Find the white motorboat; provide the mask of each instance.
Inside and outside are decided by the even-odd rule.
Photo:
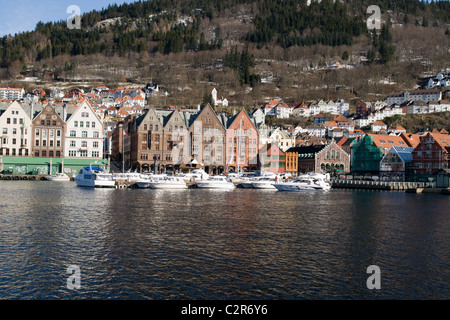
[[[243,178],[241,182],[238,184],[243,188],[249,189],[253,188],[252,182],[257,181],[257,178],[253,177],[246,177],[248,178]]]
[[[149,187],[153,189],[186,189],[187,187],[186,183],[182,177],[174,176],[167,176],[161,179],[156,179],[154,180],[149,182]]]
[[[141,179],[141,174],[136,172],[127,172],[125,173],[114,173],[113,176],[116,181],[137,182],[136,181],[140,179]]]
[[[206,180],[209,178],[209,174],[207,173],[202,169],[195,169],[190,172],[183,175],[183,179],[187,182],[192,182],[198,180]]]
[[[165,179],[168,176],[165,174],[141,174],[140,177],[135,183],[136,184],[138,188],[151,188],[151,184],[158,181]]]
[[[274,187],[279,191],[301,191],[305,190],[306,191],[327,190],[331,189],[331,185],[325,180],[319,180],[315,176],[309,175],[302,175],[290,182],[283,182],[275,184],[274,183]]]
[[[200,180],[196,182],[196,186],[199,188],[218,189],[234,189],[235,187],[234,183],[231,180],[224,176],[214,176],[204,180]]]
[[[56,174],[45,176],[44,179],[50,181],[70,181],[70,177],[63,173],[56,173]]]
[[[254,188],[253,182],[254,183],[255,183],[262,179],[266,179],[275,178],[276,176],[277,175],[271,172],[263,172],[261,175],[250,177],[243,178],[243,180],[240,184],[241,187],[244,188]]]
[[[115,181],[112,174],[106,172],[102,169],[98,167],[89,166],[80,170],[80,172],[76,175],[75,180],[78,186],[84,187],[105,188],[115,188]]]
[[[256,180],[251,183],[253,188],[256,189],[271,189],[276,190],[275,186],[273,185],[277,183],[277,179],[276,178],[268,177],[260,177],[260,178]]]

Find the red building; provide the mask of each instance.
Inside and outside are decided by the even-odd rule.
[[[241,112],[229,119],[226,132],[226,150],[227,172],[250,171],[256,170],[258,166],[259,136],[258,131],[244,109]]]
[[[268,172],[272,172],[278,174],[284,174],[286,170],[286,156],[284,152],[279,148],[277,144],[269,144],[263,145],[260,150],[261,170]]]
[[[441,169],[450,169],[450,135],[439,133],[428,133],[425,135],[420,137],[420,142],[412,153],[413,155],[413,165],[412,169],[418,174],[433,174]]]

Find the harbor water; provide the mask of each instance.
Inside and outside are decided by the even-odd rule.
[[[450,200],[448,196],[429,194],[411,194],[403,192],[333,189],[329,191],[282,192],[265,190],[237,189],[229,191],[218,191],[197,189],[177,190],[125,189],[92,189],[77,187],[74,182],[28,181],[0,181],[0,299],[17,300],[89,299],[204,300],[252,299],[259,300],[349,299],[450,299]],[[378,266],[380,289],[368,289],[368,266]],[[78,286],[69,288],[69,280],[73,266],[78,269]]]

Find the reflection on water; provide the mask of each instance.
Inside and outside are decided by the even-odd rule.
[[[337,190],[326,192],[285,193],[274,191],[238,189],[229,191],[189,190],[104,189],[92,190],[77,187],[72,183],[17,181],[0,182],[2,193],[0,204],[0,298],[9,299],[287,299],[448,299],[450,295],[448,271],[449,251],[449,197],[437,195],[419,195],[396,192],[380,192]],[[381,267],[382,290],[373,291],[366,289],[367,269],[371,264]],[[81,267],[81,290],[73,291],[66,288],[67,268],[70,264]]]

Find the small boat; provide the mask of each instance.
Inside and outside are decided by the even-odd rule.
[[[302,175],[290,182],[285,182],[274,184],[274,187],[279,191],[301,191],[305,190],[306,191],[327,190],[331,189],[331,185],[324,179],[322,177],[309,175]]]
[[[149,188],[154,189],[186,189],[187,187],[186,183],[182,177],[174,176],[167,176],[161,179],[156,179],[147,183],[149,184]]]
[[[63,173],[56,173],[56,174],[45,176],[44,179],[50,181],[70,181],[70,177]]]
[[[231,180],[224,176],[214,176],[204,180],[200,180],[196,182],[196,186],[199,188],[218,189],[234,189],[235,187],[234,183]]]
[[[128,172],[124,173],[115,173],[113,174],[114,180],[119,181],[131,182],[135,182],[141,178],[141,174],[136,172]]]
[[[102,169],[98,167],[89,166],[80,170],[80,172],[75,176],[75,180],[78,186],[84,187],[105,188],[115,188],[115,181],[112,174],[106,172]]]
[[[275,178],[276,176],[276,174],[269,172],[264,172],[260,175],[254,176],[255,175],[244,177],[240,183],[240,187],[248,189],[254,188],[253,182],[254,183],[262,179],[271,178]]]
[[[277,183],[277,179],[276,178],[268,177],[262,177],[257,180],[256,180],[251,183],[253,188],[256,189],[271,189],[276,190],[275,186],[273,185]]]
[[[135,183],[136,184],[138,188],[151,188],[151,184],[157,181],[159,181],[164,179],[168,176],[165,174],[141,174],[140,177]]]

